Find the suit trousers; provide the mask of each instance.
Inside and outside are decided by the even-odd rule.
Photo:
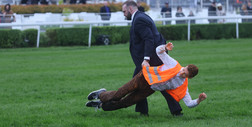
[[[105,111],[109,111],[116,110],[121,108],[125,108],[135,104],[140,101],[144,99],[155,92],[155,91],[151,89],[149,84],[148,83],[145,79],[141,70],[133,79],[121,87],[116,91],[107,91],[100,94],[99,97],[102,103],[102,109]]]

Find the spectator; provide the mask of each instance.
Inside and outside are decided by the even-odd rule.
[[[208,16],[217,16],[216,11],[216,3],[214,2],[213,1],[211,5],[208,9]],[[217,19],[209,19],[209,21],[208,19],[209,23],[217,23]]]
[[[48,5],[48,1],[50,0],[40,0],[40,4],[44,5]]]
[[[55,4],[53,5],[58,4],[56,3],[60,0],[49,0],[51,4]]]
[[[21,0],[21,4],[27,4],[28,0]]]
[[[172,9],[169,7],[169,3],[167,2],[165,2],[165,8],[164,6],[161,10],[161,16],[164,18],[171,18],[172,16]],[[171,21],[167,21],[166,20],[165,25],[167,24],[171,24]]]
[[[249,13],[246,5],[244,3],[241,8],[241,12],[239,13],[243,16],[245,16],[249,15]],[[244,23],[248,22],[249,19],[246,19],[242,18],[242,23]]]
[[[219,3],[217,5],[217,16],[225,16],[225,13],[222,7],[222,5],[223,4]],[[218,21],[216,22],[220,23],[224,23],[225,21],[225,19],[218,19]]]
[[[80,0],[79,3],[82,4],[86,4],[86,0]]]
[[[176,17],[185,17],[184,12],[183,14],[182,7],[180,6],[177,7]],[[184,24],[187,22],[184,20],[176,20],[176,24]]]
[[[0,8],[0,24],[3,20],[3,15],[1,10],[1,6]]]
[[[70,0],[70,4],[76,4],[77,0]]]
[[[194,17],[194,15],[192,11],[190,11],[188,17]],[[190,22],[191,24],[195,24],[195,20],[191,20]]]
[[[6,4],[4,7],[3,15],[4,19],[4,22],[7,23],[15,22],[16,20],[14,14],[13,16],[13,11],[11,9],[11,5],[10,4]]]
[[[103,20],[110,20],[111,16],[110,6],[109,8],[108,5],[107,1],[104,1],[104,6],[100,8],[100,13],[102,21]],[[103,25],[107,25],[109,24],[105,24]]]
[[[252,9],[251,2],[248,2],[247,5],[247,10],[250,11],[251,11]],[[251,13],[252,12],[250,12],[250,13]]]
[[[33,5],[37,5],[39,1],[40,0],[31,0],[31,4]]]
[[[138,1],[137,3],[138,9],[139,11],[144,12],[145,12],[145,8],[142,6],[141,5],[141,1]]]
[[[251,2],[249,0],[247,4],[248,6],[247,5],[248,15],[250,15],[251,17],[252,13],[252,9]],[[252,22],[252,19],[248,19],[248,22]]]

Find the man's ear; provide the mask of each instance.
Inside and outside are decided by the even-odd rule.
[[[132,6],[127,7],[129,8],[129,12],[132,14],[133,11]]]

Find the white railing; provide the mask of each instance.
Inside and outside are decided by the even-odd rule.
[[[1,23],[0,25],[0,29],[1,27],[20,26],[37,26],[38,31],[37,40],[37,49],[39,46],[40,30],[40,26],[53,25],[61,25],[59,26],[68,25],[90,25],[89,30],[88,47],[91,47],[91,40],[92,30],[92,26],[96,24],[118,24],[118,23],[127,25],[132,22],[131,21],[123,20],[117,21],[90,21],[72,22],[54,22],[36,23]],[[156,22],[159,21],[171,21],[176,20],[174,21],[181,20],[187,20],[188,28],[188,41],[190,41],[190,28],[191,24],[190,21],[193,20],[197,20],[216,19],[235,19],[236,27],[236,37],[238,40],[239,36],[239,24],[241,19],[252,19],[252,16],[237,16],[233,17],[221,16],[213,16],[209,17],[189,17],[171,18],[162,18],[153,20]]]

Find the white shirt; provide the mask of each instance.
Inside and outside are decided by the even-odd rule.
[[[169,80],[165,82],[159,83],[158,83],[151,85],[151,89],[155,90],[156,91],[160,91],[172,89],[175,89],[183,84],[185,80],[185,78],[180,77],[178,72],[178,74],[176,76]],[[164,65],[159,69],[162,71],[175,67],[177,65],[177,61],[168,55],[165,51],[165,45],[161,45],[156,48],[156,52],[159,58],[160,58]],[[186,94],[183,99],[184,103],[190,108],[194,107],[198,105],[197,100],[199,99],[194,99],[193,101],[189,93],[188,88],[187,89]]]

